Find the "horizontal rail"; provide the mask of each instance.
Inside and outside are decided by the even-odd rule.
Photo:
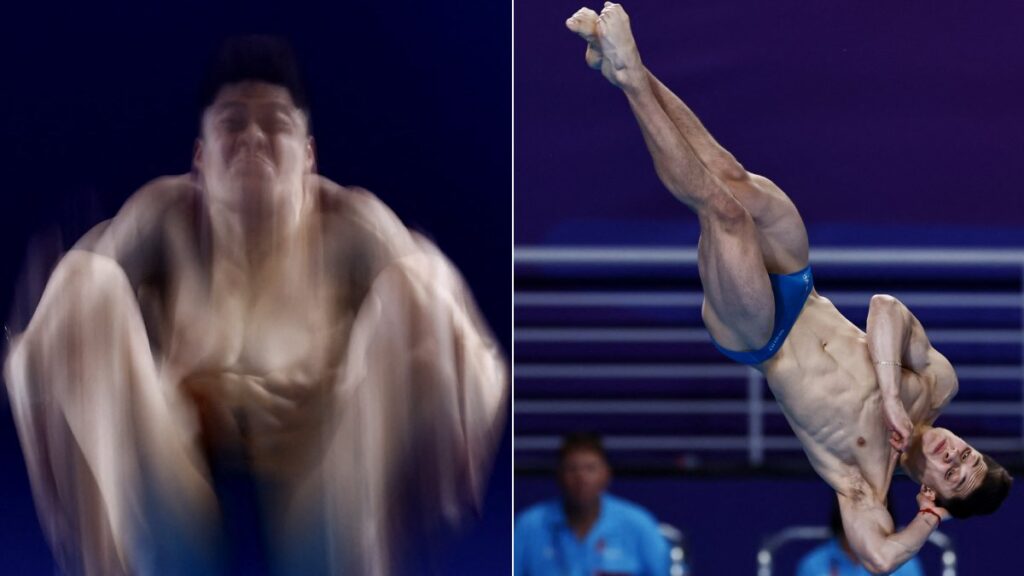
[[[515,342],[528,343],[671,343],[710,342],[710,337],[704,328],[517,328],[514,333]],[[1018,329],[935,329],[927,331],[930,342],[937,343],[971,342],[992,343],[1024,343],[1024,334]]]
[[[875,248],[815,248],[810,251],[810,261],[812,265],[825,264],[848,264],[927,266],[937,265],[966,266],[1024,265],[1024,251],[1017,249],[963,249],[879,247]],[[650,247],[589,247],[573,246],[549,247],[528,245],[514,247],[514,260],[516,264],[614,264],[618,265],[683,264],[697,264],[697,250],[690,248]]]
[[[653,415],[728,414],[745,415],[749,410],[749,400],[614,400],[516,400],[513,412],[518,415],[578,414],[611,415]],[[1024,402],[974,401],[959,401],[951,404],[944,409],[943,414],[950,415],[1019,416],[1024,410]],[[768,403],[763,408],[763,413],[775,415],[783,414],[778,404]]]
[[[699,307],[703,301],[703,293],[695,291],[567,291],[523,291],[514,293],[514,306],[519,307],[563,307],[567,308],[588,307],[647,307],[682,306]],[[971,308],[1020,308],[1024,303],[1019,292],[908,292],[894,295],[906,305],[912,307]],[[852,292],[834,291],[825,295],[828,299],[838,306],[868,306],[874,292]]]
[[[606,436],[603,441],[604,448],[611,451],[626,450],[661,451],[687,450],[702,451],[722,450],[747,452],[749,446],[749,437],[744,436]],[[563,440],[562,436],[536,436],[527,435],[516,437],[513,447],[515,451],[555,451],[560,447]],[[1011,452],[1024,449],[1024,441],[1019,437],[993,437],[970,439],[972,446],[983,451]],[[762,440],[764,449],[780,451],[786,450],[793,451],[803,450],[800,442],[795,436],[765,436]]]
[[[515,342],[584,342],[588,343],[605,342],[701,342],[710,341],[707,331],[702,328],[546,328],[519,328],[514,331]]]
[[[764,435],[763,418],[782,414],[779,405],[766,400],[763,377],[749,368],[722,361],[691,363],[682,358],[666,363],[656,361],[595,363],[578,357],[564,363],[519,357],[513,369],[517,382],[550,380],[549,389],[557,392],[561,381],[575,381],[582,384],[614,380],[679,382],[678,400],[642,399],[516,399],[515,415],[540,415],[547,421],[566,415],[631,417],[711,415],[733,421],[746,413],[749,421],[745,434],[693,435],[621,435],[605,437],[608,450],[667,452],[685,450],[747,454],[749,464],[758,467],[764,451],[801,451],[801,445],[793,435]],[[971,268],[985,269],[985,276],[1013,280],[1012,285],[991,285],[984,291],[965,290],[963,286],[951,285],[949,292],[924,283],[925,290],[893,290],[893,294],[913,309],[949,310],[961,316],[968,311],[988,311],[975,326],[928,330],[929,339],[939,347],[950,343],[988,345],[1017,346],[1024,355],[1024,329],[1005,329],[1004,322],[983,324],[996,312],[1006,319],[1020,320],[1024,311],[1024,250],[1016,248],[821,247],[811,250],[810,263],[818,270],[841,271],[846,267],[878,267],[892,280],[906,268],[915,278],[934,269],[937,278],[949,278]],[[541,286],[532,289],[521,285],[514,295],[514,309],[538,314],[566,311],[634,310],[638,313],[676,307],[688,313],[702,306],[703,296],[698,287],[689,283],[667,291],[644,281],[642,270],[667,271],[682,278],[696,274],[697,254],[694,248],[607,246],[517,246],[514,255],[517,276],[534,274],[557,275],[568,267],[580,272],[599,271],[602,266],[618,267],[623,275],[636,271],[635,291],[625,287],[588,284],[586,278],[565,278],[570,284],[561,289]],[[580,326],[563,319],[561,326],[517,326],[513,337],[517,344],[605,344],[711,343],[710,337],[701,326],[661,326],[637,316],[630,326]],[[956,401],[944,409],[944,414],[977,418],[1020,418],[1024,413],[1024,367],[1015,362],[1002,363],[990,354],[981,354],[956,369],[961,382],[990,381],[1014,395],[1012,400]],[[748,381],[746,396],[736,386],[715,398],[685,399],[688,379]],[[845,289],[824,294],[842,310],[865,310],[874,294],[863,290],[860,285],[847,284]],[[1018,434],[973,439],[979,450],[1024,453],[1024,418]],[[557,450],[561,436],[518,434],[515,439],[515,450]]]
[[[634,378],[639,379],[714,378],[746,377],[749,369],[737,364],[728,363],[716,364],[650,364],[646,363],[624,364],[596,364],[592,363],[550,364],[527,364],[515,364],[513,375],[518,379],[577,379],[581,378],[602,379]],[[1021,379],[1024,375],[1024,369],[1016,365],[972,365],[957,367],[956,372],[960,379],[993,380]]]

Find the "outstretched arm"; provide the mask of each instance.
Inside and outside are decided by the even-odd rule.
[[[941,521],[939,517],[948,518],[948,512],[935,506],[930,498],[919,492],[917,499],[920,508],[935,511],[931,512],[921,511],[903,530],[895,531],[893,519],[883,505],[875,502],[868,503],[842,494],[838,495],[844,530],[850,546],[867,570],[875,574],[888,574],[915,556]]]
[[[945,402],[955,394],[957,387],[956,375],[948,361],[932,347],[921,324],[903,303],[890,295],[875,295],[871,300],[867,323],[867,331],[869,352],[873,360],[878,383],[883,395],[883,406],[888,424],[899,438],[894,438],[894,446],[899,450],[905,450],[910,440],[912,425],[900,397],[901,371],[906,369],[919,375],[928,371],[936,376],[935,387]]]

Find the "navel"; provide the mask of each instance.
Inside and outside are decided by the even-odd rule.
[[[866,442],[865,438],[861,436],[857,438],[857,445],[859,446],[863,446],[867,443]]]

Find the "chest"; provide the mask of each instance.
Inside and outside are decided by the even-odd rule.
[[[257,375],[296,369],[317,373],[323,371],[344,346],[353,313],[338,306],[337,288],[322,273],[291,262],[253,278],[229,267],[215,268],[205,273],[199,269],[184,269],[172,286],[169,314],[171,341],[166,360],[185,373],[199,370],[221,370]]]

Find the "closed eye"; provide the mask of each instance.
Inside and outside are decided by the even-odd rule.
[[[244,129],[246,121],[241,115],[237,114],[225,115],[219,120],[219,124],[229,131],[239,131]]]

